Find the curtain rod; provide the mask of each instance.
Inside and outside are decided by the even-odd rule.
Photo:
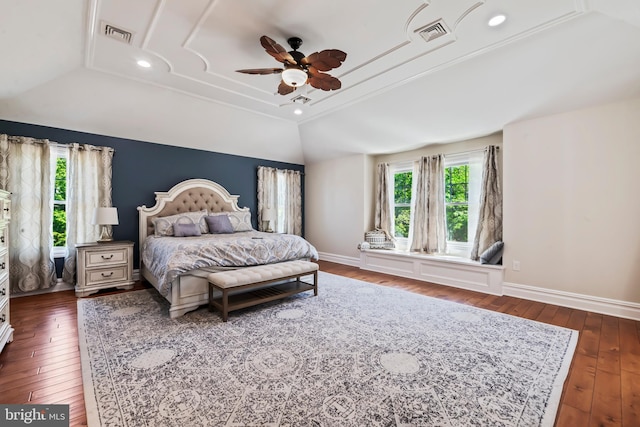
[[[473,153],[478,152],[485,152],[488,148],[490,146],[485,146],[487,147],[482,148],[465,151],[457,152],[454,153],[442,154],[446,159],[446,156],[453,156],[457,155]],[[406,160],[394,162],[389,162],[390,165],[402,165],[406,163],[411,163],[417,160],[414,159],[412,160]],[[496,150],[500,150],[500,146],[495,146]]]
[[[101,151],[104,149],[108,150],[106,151],[111,151],[115,153],[115,149],[111,147],[105,146],[93,146],[92,144],[76,143],[82,146],[89,145],[93,147],[88,150],[93,151]],[[61,143],[49,142],[49,146],[50,145],[54,147],[59,147],[64,148],[69,146],[74,143],[67,143],[69,144]],[[83,149],[87,149],[85,148],[83,147]]]
[[[442,154],[446,157],[448,155],[455,155],[472,153],[479,152],[485,152],[488,148],[489,146],[486,147],[477,149],[476,149],[465,151],[458,152],[454,153]],[[496,150],[500,150],[500,148],[499,146],[495,146],[496,148]]]
[[[31,140],[32,143],[37,144],[47,144],[53,147],[58,147],[62,148],[69,147],[72,143],[60,143],[52,141],[46,139],[20,136],[6,135],[10,141],[13,140],[19,142],[23,142],[19,140],[25,138]],[[115,154],[115,149],[111,147],[105,146],[95,146],[91,144],[77,143],[79,145],[83,147],[87,145],[91,146],[90,151],[100,151],[103,149],[114,152]]]
[[[305,175],[305,173],[304,172],[292,169],[282,169],[274,167],[259,165],[258,164],[257,169],[262,168],[270,169],[278,171],[288,171],[300,174],[301,175]]]

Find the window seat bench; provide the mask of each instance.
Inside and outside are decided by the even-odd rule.
[[[493,265],[483,264],[465,258],[447,255],[435,255],[396,250],[374,249],[361,250],[360,257],[360,269],[378,272],[450,286],[497,295],[503,295],[502,287],[504,278],[504,267],[500,265]]]

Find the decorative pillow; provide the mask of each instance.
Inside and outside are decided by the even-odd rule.
[[[217,215],[213,216],[204,217],[209,229],[209,233],[216,234],[227,234],[234,233],[233,227],[228,215]]]
[[[490,264],[495,265],[500,263],[503,255],[504,243],[501,241],[497,241],[487,249],[480,255],[480,260],[481,264]]]
[[[228,212],[224,212],[212,213],[211,216],[227,215],[233,227],[234,232],[248,231],[252,231],[253,229],[251,222],[251,211],[232,211]]]
[[[207,211],[199,211],[197,212],[187,212],[169,216],[159,217],[152,219],[154,226],[154,232],[156,236],[174,236],[174,230],[173,226],[175,223],[188,224],[198,224],[201,233],[207,233],[207,226],[204,218],[208,215]]]
[[[178,222],[173,224],[174,233],[175,237],[184,237],[197,236],[201,236],[201,232],[199,226],[193,223],[180,223]]]

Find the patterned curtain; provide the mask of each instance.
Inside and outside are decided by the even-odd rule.
[[[277,217],[276,224],[276,231],[301,236],[302,234],[302,208],[301,185],[301,174],[299,171],[287,170],[282,170],[278,172],[279,177],[278,200],[283,200],[283,208],[284,214],[283,218]]]
[[[480,201],[478,224],[472,250],[470,256],[472,260],[478,260],[480,255],[495,242],[502,241],[502,195],[499,180],[498,157],[498,147],[494,146],[488,146],[485,151],[484,156],[482,180],[482,187]]]
[[[267,218],[271,221],[271,226],[276,232],[302,236],[302,195],[301,172],[291,170],[283,170],[260,166],[258,170],[258,220],[259,230],[264,231]]]
[[[68,283],[75,283],[75,268],[76,264],[75,247],[77,243],[95,242],[99,236],[99,226],[90,224],[95,207],[111,207],[112,179],[112,161],[114,149],[107,147],[96,147],[91,145],[74,143],[68,145],[67,164],[67,202],[66,206],[67,218],[67,255],[64,262],[63,280]],[[108,226],[111,235],[110,225]]]
[[[389,237],[393,236],[392,230],[393,220],[393,215],[391,209],[391,201],[393,196],[393,192],[391,186],[391,177],[390,168],[388,163],[379,163],[377,171],[377,189],[375,205],[375,228],[384,231]]]
[[[415,166],[414,175],[416,179],[415,194],[413,198],[412,215],[412,229],[411,250],[432,253],[446,253],[446,227],[444,195],[444,158],[442,154],[429,157],[422,157]]]
[[[56,284],[55,268],[51,252],[53,244],[52,223],[53,168],[51,166],[51,148],[48,140],[40,140],[32,138],[10,136],[4,134],[0,136],[0,187],[11,192],[13,211],[9,229],[10,237],[8,244],[10,255],[10,285],[13,293],[26,292],[49,288]]]
[[[277,189],[278,187],[276,169],[268,167],[258,166],[258,213],[258,231],[266,231],[269,227],[274,228],[275,218],[275,214],[277,206]],[[271,224],[267,225],[267,220],[269,220]]]

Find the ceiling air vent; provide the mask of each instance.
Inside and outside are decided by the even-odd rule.
[[[295,97],[291,100],[295,103],[305,104],[311,101],[311,99],[303,95],[299,95]]]
[[[107,23],[102,22],[102,30],[103,28],[102,34],[106,36],[128,44],[131,44],[133,36],[133,32],[119,28]]]
[[[439,20],[417,30],[417,32],[421,35],[423,39],[428,42],[445,35],[449,33],[443,21]]]

